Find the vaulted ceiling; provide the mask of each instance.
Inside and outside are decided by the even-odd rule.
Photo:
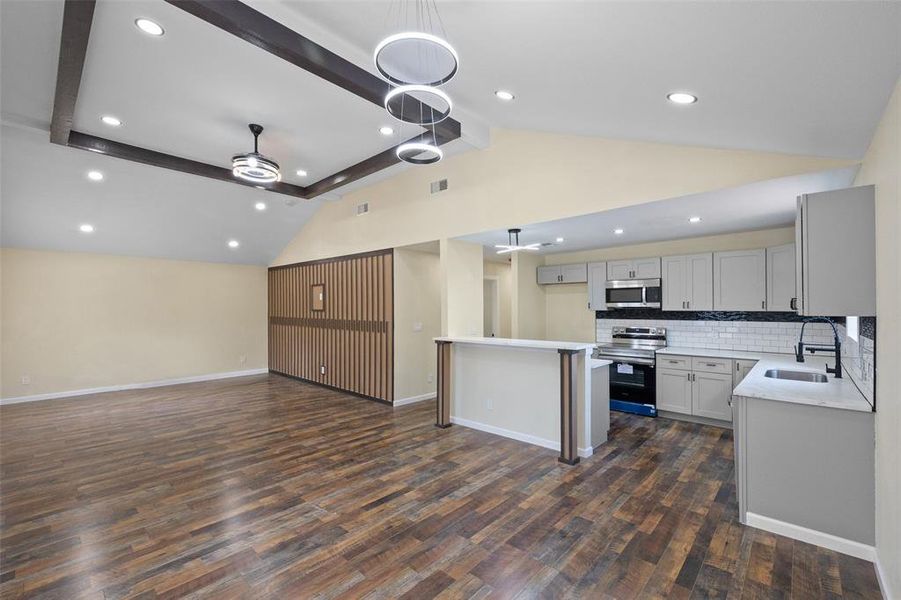
[[[677,143],[851,158],[862,156],[901,68],[901,4],[890,2],[771,3],[607,2],[454,2],[437,2],[446,34],[461,56],[461,70],[446,89],[455,99],[464,137],[449,144],[450,153],[472,148],[467,132],[485,125]],[[281,162],[286,182],[302,188],[322,181],[371,156],[385,152],[420,129],[391,122],[381,107],[163,0],[97,1],[72,123],[73,131],[227,169],[232,154],[252,148],[247,122],[264,124],[261,149]],[[60,0],[3,0],[0,4],[0,108],[2,119],[2,245],[260,264],[269,263],[324,200],[407,167],[395,166],[352,183],[331,181],[328,193],[309,200],[48,144],[65,4]],[[379,39],[403,25],[394,2],[251,0],[246,5],[372,74],[371,50]],[[665,93],[681,88],[699,95],[698,104],[679,107],[666,102]],[[165,26],[163,38],[148,37],[133,25],[137,17],[149,17]],[[517,99],[505,104],[493,96],[496,89],[513,90]],[[124,125],[112,129],[99,121],[106,113],[121,118]],[[90,182],[84,175],[91,168],[105,172],[103,182]],[[91,220],[96,233],[80,236],[77,225]],[[391,137],[378,133],[388,123],[396,129]],[[227,248],[227,239],[240,239],[239,249]],[[262,200],[267,210],[252,208]]]

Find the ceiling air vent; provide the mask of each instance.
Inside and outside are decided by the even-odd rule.
[[[358,204],[356,208],[356,215],[359,216],[363,215],[369,212],[369,206],[368,202],[363,202],[365,203]]]
[[[444,191],[448,189],[448,182],[446,178],[441,180],[437,181],[431,183],[431,193],[433,194],[438,193]]]

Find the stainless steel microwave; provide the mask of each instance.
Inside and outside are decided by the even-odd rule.
[[[616,280],[606,282],[606,307],[611,308],[661,308],[662,294],[661,279],[654,279]]]

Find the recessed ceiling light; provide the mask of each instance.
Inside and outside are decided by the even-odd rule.
[[[389,136],[393,134],[394,132],[393,128],[392,128],[388,126],[384,126],[380,127],[379,131],[382,135]]]
[[[504,90],[495,90],[495,96],[499,99],[505,101],[512,101],[515,97],[514,93]]]
[[[87,176],[90,180],[95,181],[99,181],[103,180],[104,176],[101,172],[94,170],[87,172]]]
[[[101,121],[105,124],[110,126],[117,127],[123,125],[120,119],[114,116],[110,115],[105,115],[101,117]]]
[[[618,228],[614,230],[614,234],[617,235],[622,235],[624,232],[624,230],[620,228]]]
[[[702,220],[701,217],[697,216],[693,216],[689,218],[689,222],[692,223],[697,223],[701,221]]]
[[[306,171],[302,169],[298,169],[296,172],[296,175],[300,177],[307,177],[308,174],[307,171]]]
[[[261,211],[265,210],[267,205],[263,202],[258,202],[254,205],[256,210]]]
[[[692,104],[697,102],[698,98],[691,94],[684,92],[673,92],[667,95],[667,99],[672,102],[678,104]]]
[[[556,240],[557,243],[561,243],[564,242],[564,238],[562,237],[557,237]]]
[[[135,20],[135,25],[142,31],[150,35],[158,37],[164,35],[164,29],[158,23],[146,18],[139,18]]]
[[[84,224],[80,225],[79,230],[84,233],[90,233],[94,232],[94,228],[93,225],[89,224]]]
[[[228,242],[228,246],[233,249],[239,247],[239,242],[236,240],[231,240],[229,241]]]

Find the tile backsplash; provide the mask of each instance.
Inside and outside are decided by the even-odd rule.
[[[861,326],[861,334],[857,341],[847,336],[845,327],[840,325],[838,329],[842,338],[843,369],[854,382],[869,402],[873,403],[875,383],[875,340],[870,337],[865,337],[868,333],[875,337],[875,324],[870,331]]]

